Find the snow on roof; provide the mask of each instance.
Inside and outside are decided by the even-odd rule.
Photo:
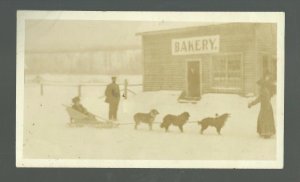
[[[174,33],[190,31],[199,29],[199,28],[211,26],[221,25],[228,24],[233,24],[231,23],[210,23],[201,25],[195,26],[193,26],[177,28],[162,30],[148,31],[144,32],[140,32],[135,35],[142,35],[140,36],[149,35],[161,34],[170,33]]]

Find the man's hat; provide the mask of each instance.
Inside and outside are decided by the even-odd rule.
[[[81,101],[79,100],[81,99],[77,96],[78,97],[74,97],[72,100],[73,103]]]
[[[117,76],[113,75],[111,78],[112,80],[116,80],[117,78]]]

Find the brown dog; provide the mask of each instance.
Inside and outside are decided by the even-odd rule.
[[[136,113],[134,116],[135,125],[135,129],[137,129],[138,125],[141,123],[145,123],[149,125],[149,129],[152,130],[152,125],[155,119],[155,118],[159,113],[156,109],[152,109],[149,113]]]
[[[214,118],[211,117],[205,118],[197,123],[200,125],[201,125],[201,134],[203,134],[203,131],[209,127],[207,126],[210,126],[215,127],[219,135],[221,134],[221,130],[223,127],[226,121],[230,115],[231,114],[226,113],[224,114],[220,116],[219,117],[217,113]]]
[[[179,116],[169,114],[167,115],[163,118],[163,121],[160,126],[161,128],[165,128],[165,131],[168,132],[169,126],[173,124],[173,125],[178,126],[181,132],[183,132],[183,126],[188,120],[190,116],[191,115],[187,112],[183,112],[182,114],[178,115]]]

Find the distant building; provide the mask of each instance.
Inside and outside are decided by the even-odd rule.
[[[257,93],[257,81],[267,69],[273,73],[276,79],[276,24],[256,23],[228,23],[226,24],[219,24],[159,31],[155,31],[139,33],[142,37],[144,59],[144,91],[167,90],[182,90],[186,92],[188,97],[199,97],[204,93],[234,93],[244,95],[253,94]]]

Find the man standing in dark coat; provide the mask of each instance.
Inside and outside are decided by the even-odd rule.
[[[118,120],[117,119],[117,112],[120,99],[120,91],[119,86],[120,85],[116,84],[116,78],[114,75],[112,78],[112,83],[111,83],[106,87],[105,94],[106,97],[105,102],[109,104],[109,120],[114,121]]]

